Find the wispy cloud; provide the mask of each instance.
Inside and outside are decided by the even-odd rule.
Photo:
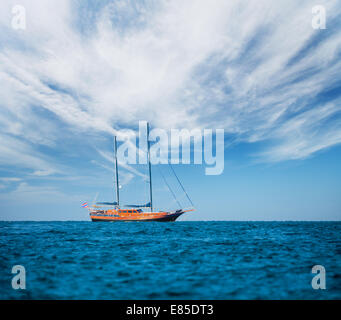
[[[129,165],[119,160],[118,159],[118,163],[121,168],[123,168],[131,173],[136,176],[138,176],[142,178],[147,181],[149,179],[147,175],[142,173],[136,169]],[[113,159],[113,155],[107,152],[101,150],[97,150],[98,152],[103,158],[111,163],[112,167],[109,167],[109,170],[113,170],[113,166],[114,162]]]
[[[11,177],[2,177],[1,176],[0,181],[9,182],[18,182],[22,180],[21,178]]]
[[[18,167],[16,168],[32,169],[36,172],[45,172],[54,173],[59,171],[49,160],[50,158],[31,147],[31,145],[17,138],[2,134],[0,134],[0,165],[8,165]]]
[[[62,139],[63,135],[59,129],[62,122],[65,132],[99,132],[112,134],[121,126],[136,126],[139,120],[150,120],[154,126],[169,128],[182,127],[191,128],[223,128],[238,141],[252,142],[266,140],[270,142],[258,156],[264,161],[278,161],[303,158],[341,142],[340,101],[337,89],[341,84],[341,66],[340,7],[338,1],[320,1],[327,9],[327,30],[314,30],[311,26],[311,1],[230,1],[215,1],[214,5],[208,1],[146,1],[138,3],[131,1],[106,1],[95,8],[90,1],[23,1],[27,11],[27,30],[19,32],[12,29],[10,24],[12,0],[0,3],[0,80],[3,87],[0,91],[1,163],[7,165],[30,166],[36,176],[56,172],[58,166],[33,145],[54,148]],[[335,88],[334,94],[328,94],[328,90]]]
[[[26,182],[20,182],[16,188],[6,193],[0,194],[0,199],[3,201],[14,203],[18,202],[23,204],[30,205],[34,203],[43,204],[60,203],[68,203],[72,202],[74,203],[78,201],[80,203],[84,198],[80,195],[69,194],[62,192],[56,188],[51,186],[33,186]]]

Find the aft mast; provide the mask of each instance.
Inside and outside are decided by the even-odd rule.
[[[149,178],[150,192],[150,208],[151,212],[153,212],[153,208],[152,191],[152,179],[151,170],[150,153],[150,149],[149,132],[149,124],[147,121],[147,142],[148,150],[147,154],[148,158],[149,174]]]
[[[117,152],[117,140],[115,135],[114,138],[114,152],[115,170],[115,182],[116,200],[116,206],[119,207],[119,186],[118,173],[118,169]]]

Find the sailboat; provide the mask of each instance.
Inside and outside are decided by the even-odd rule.
[[[154,210],[153,203],[152,180],[152,174],[150,158],[149,126],[147,122],[147,145],[148,149],[147,152],[149,175],[149,189],[150,199],[148,203],[143,205],[132,205],[124,206],[124,210],[120,205],[119,182],[117,151],[117,143],[116,136],[114,136],[114,152],[115,174],[115,185],[116,201],[112,202],[100,202],[88,207],[91,220],[96,222],[101,221],[105,222],[124,221],[154,221],[167,222],[174,221],[183,214],[190,211],[194,211],[194,208],[184,209],[178,209],[174,211],[162,211]],[[171,168],[177,180],[189,201],[193,206],[193,204],[175,172],[171,166]],[[168,183],[166,187],[169,187]],[[173,191],[172,193],[174,197]]]

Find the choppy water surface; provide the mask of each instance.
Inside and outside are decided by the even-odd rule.
[[[186,222],[164,223],[151,222],[107,223],[77,222],[0,222],[0,298],[5,299],[341,299],[341,222]],[[312,275],[311,268],[315,265],[322,265],[326,268],[327,290],[313,290],[311,286]],[[26,290],[13,290],[11,286],[11,270],[13,265],[23,265],[26,269]]]

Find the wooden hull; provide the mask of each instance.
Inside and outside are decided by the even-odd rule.
[[[121,215],[99,214],[91,214],[90,212],[90,217],[92,221],[97,222],[115,222],[124,221],[122,222],[131,221],[148,221],[169,222],[174,221],[185,212],[182,211],[181,212],[171,213],[163,213],[165,212],[157,213],[145,213],[138,215]]]

